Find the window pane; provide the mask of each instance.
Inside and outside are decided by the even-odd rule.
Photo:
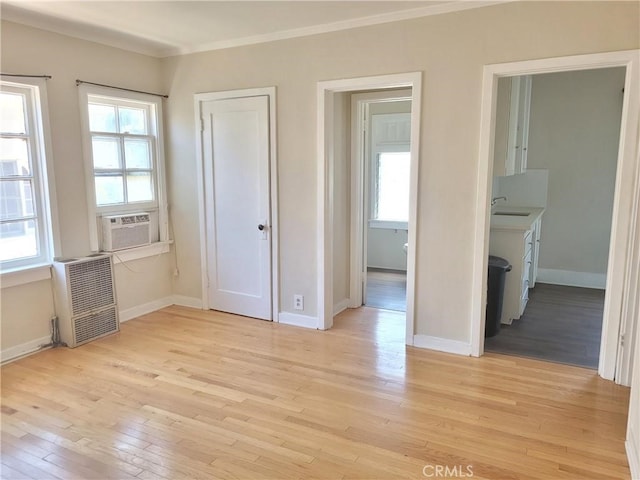
[[[378,155],[377,202],[377,220],[400,221],[408,221],[409,205],[409,196],[410,156],[410,152],[400,152],[396,153],[382,153]]]
[[[31,180],[2,180],[0,183],[0,220],[15,219],[26,217],[34,215],[34,211],[33,206],[34,204]]]
[[[90,131],[109,132],[116,133],[116,120],[115,107],[110,105],[93,104],[89,102],[89,115]]]
[[[122,168],[120,158],[119,140],[115,138],[97,137],[93,137],[92,142],[93,160],[95,169],[118,169]]]
[[[1,92],[0,95],[0,132],[5,133],[22,134],[26,134],[26,129],[24,105],[25,104],[23,95],[5,92]]]
[[[128,201],[131,202],[153,201],[153,197],[152,178],[150,173],[137,172],[127,174],[127,183]]]
[[[145,109],[118,107],[120,127],[120,133],[141,134],[147,134]]]
[[[26,221],[21,221],[9,222],[0,224],[0,261],[12,260],[38,256],[38,251],[36,222],[33,220]]]
[[[31,171],[28,152],[27,140],[22,138],[0,138],[0,176],[31,176]]]
[[[96,203],[98,206],[124,203],[124,196],[123,177],[118,175],[111,176],[95,176]]]
[[[127,169],[151,169],[150,149],[149,140],[139,140],[125,139],[125,163]]]

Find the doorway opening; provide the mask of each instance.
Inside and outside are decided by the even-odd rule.
[[[362,262],[354,262],[356,269],[353,281],[352,308],[362,305],[369,307],[402,312],[406,311],[406,297],[411,141],[411,89],[355,93],[351,95],[352,126],[351,130],[352,156],[352,190],[361,192],[360,197],[352,196],[351,217],[363,220],[351,243],[351,256],[361,258]],[[356,275],[361,271],[361,279]]]
[[[600,348],[619,141],[625,68],[615,68],[541,74],[500,78],[498,82],[496,128],[494,144],[494,173],[492,187],[492,212],[490,226],[489,253],[506,259],[512,264],[512,271],[507,273],[500,328],[494,330],[496,334],[485,338],[485,350],[529,357],[597,369]],[[516,127],[512,143],[508,134],[510,124]],[[510,217],[514,212],[531,213],[526,217]],[[519,244],[530,231],[527,243]]]
[[[636,296],[631,279],[637,274],[639,266],[633,263],[633,249],[638,240],[638,227],[634,222],[637,210],[637,201],[640,196],[640,183],[636,136],[638,129],[638,111],[632,106],[638,104],[638,90],[632,87],[638,83],[639,64],[636,51],[609,53],[547,59],[485,66],[484,71],[480,142],[479,175],[474,262],[474,278],[472,320],[472,353],[480,356],[484,350],[484,338],[487,298],[487,270],[490,244],[491,200],[493,196],[491,180],[494,174],[494,134],[496,127],[496,114],[498,83],[504,77],[571,71],[578,71],[617,67],[625,68],[625,76],[619,144],[618,149],[608,262],[606,274],[606,287],[598,373],[604,378],[629,385],[632,364],[630,360],[634,345],[632,341],[624,342],[634,330],[636,321],[633,315],[633,306]]]
[[[408,171],[408,196],[403,207],[409,211],[407,221],[401,225],[406,231],[406,241],[399,246],[399,253],[404,256],[404,245],[406,244],[406,298],[404,343],[414,345],[414,299],[417,214],[417,183],[418,173],[421,73],[413,73],[320,82],[318,86],[318,96],[319,224],[320,240],[318,246],[318,329],[329,329],[333,324],[333,317],[347,308],[358,308],[365,303],[366,262],[364,258],[365,220],[372,220],[365,197],[377,189],[390,187],[379,183],[370,188],[375,176],[369,178],[370,182],[365,182],[365,169],[383,169],[403,162]],[[412,107],[408,117],[384,117],[385,113],[380,112],[383,128],[394,129],[408,120],[408,131],[398,139],[395,151],[390,144],[380,149],[374,158],[377,163],[365,161],[363,152],[368,142],[351,142],[358,131],[365,131],[366,115],[357,113],[367,111],[369,104],[384,103],[385,98],[408,101]],[[378,102],[363,101],[358,108],[355,98],[359,95],[372,95],[371,100],[378,96]],[[395,210],[394,202],[381,205],[379,198],[376,208]],[[410,146],[407,160],[406,147],[400,148],[400,138]],[[355,130],[349,134],[352,118],[356,122]],[[352,113],[352,95],[356,104],[356,114]],[[351,163],[350,158],[362,159]],[[404,88],[406,93],[397,93]],[[398,159],[398,153],[405,159]],[[390,115],[397,112],[385,112]]]

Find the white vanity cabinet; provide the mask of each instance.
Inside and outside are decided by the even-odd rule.
[[[531,207],[502,207],[492,214],[490,235],[489,250],[490,255],[501,257],[507,260],[512,266],[512,270],[506,274],[501,324],[511,324],[514,319],[519,319],[523,313],[529,299],[529,289],[534,287],[537,278],[543,208]]]
[[[490,254],[504,258],[512,265],[512,270],[506,274],[505,287],[502,312],[501,323],[510,325],[514,319],[519,319],[527,305],[533,259],[533,248],[532,229],[524,231],[520,230],[491,230]]]
[[[493,176],[507,176],[526,172],[527,164],[531,91],[531,76],[518,76],[516,77],[503,77],[498,80],[498,88],[496,110],[496,119],[494,141],[494,163]]]

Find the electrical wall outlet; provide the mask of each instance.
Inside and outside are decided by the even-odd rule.
[[[299,310],[304,310],[304,296],[302,295],[297,294],[295,295],[294,296],[294,309]]]

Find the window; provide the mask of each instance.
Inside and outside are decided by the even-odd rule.
[[[374,191],[372,209],[372,219],[377,221],[398,222],[408,222],[409,214],[409,198],[408,194],[410,174],[410,152],[381,152],[376,155],[374,170]]]
[[[157,208],[156,183],[156,164],[155,145],[157,137],[153,104],[132,102],[127,100],[88,95],[88,111],[91,145],[92,165],[94,180],[96,208],[107,211],[110,206],[126,207],[133,206],[137,209],[148,207]]]
[[[375,228],[400,229],[407,229],[409,217],[409,197],[411,160],[410,147],[410,113],[376,113],[370,115],[370,161],[369,165],[370,175],[370,193],[369,226]]]
[[[32,83],[16,83],[2,80],[0,84],[0,268],[3,272],[49,263],[53,255],[51,213],[48,195],[47,161],[45,136],[46,112],[43,108],[42,97],[46,98],[44,88],[44,80],[36,80]]]
[[[150,213],[155,230],[152,235],[154,241],[165,241],[169,235],[166,230],[164,191],[164,165],[162,152],[161,99],[154,96],[129,92],[117,92],[119,96],[114,96],[114,90],[86,85],[80,85],[87,178],[87,186],[90,208],[90,222],[92,250],[99,250],[99,220],[100,216],[143,212]]]

